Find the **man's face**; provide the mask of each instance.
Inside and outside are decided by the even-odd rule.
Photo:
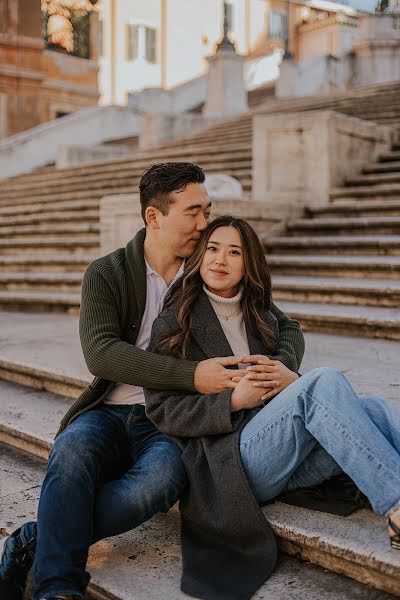
[[[190,256],[193,252],[202,232],[206,227],[210,218],[210,214],[211,202],[204,184],[193,183],[187,185],[184,190],[171,192],[170,194],[174,201],[170,206],[169,213],[164,217],[160,212],[157,219],[159,227],[159,241],[174,253],[175,256],[186,258]]]

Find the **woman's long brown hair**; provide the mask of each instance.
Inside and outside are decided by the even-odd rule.
[[[218,228],[227,226],[237,228],[241,237],[244,266],[244,274],[241,284],[243,292],[241,302],[244,321],[247,329],[252,331],[261,338],[272,354],[276,351],[277,342],[274,332],[263,320],[262,310],[271,309],[271,276],[262,245],[255,231],[245,220],[228,216],[221,216],[212,221],[203,232],[194,252],[186,262],[183,277],[174,284],[167,296],[164,303],[164,309],[177,302],[177,320],[181,330],[158,341],[154,352],[175,356],[179,358],[187,358],[188,345],[190,341],[190,333],[192,321],[192,310],[197,298],[202,291],[203,281],[200,275],[200,267],[204,257],[211,234]]]

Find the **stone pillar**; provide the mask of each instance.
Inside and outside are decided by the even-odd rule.
[[[205,106],[203,110],[204,116],[208,118],[224,118],[244,112],[248,110],[247,93],[245,89],[243,68],[245,57],[237,55],[234,44],[229,40],[226,14],[225,12],[224,27],[224,37],[217,47],[216,54],[208,59],[207,89]]]
[[[346,177],[357,175],[366,162],[374,161],[378,154],[390,148],[391,136],[391,128],[330,111],[315,111],[286,114],[258,114],[253,119],[253,199],[273,208],[278,213],[292,218],[301,215],[305,206],[322,206],[330,203],[330,189],[344,185]]]

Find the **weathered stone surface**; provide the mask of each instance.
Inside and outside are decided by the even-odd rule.
[[[324,205],[328,203],[330,189],[343,183],[345,177],[357,174],[363,165],[390,147],[390,129],[330,111],[316,111],[312,113],[299,113],[275,115],[261,114],[255,116],[253,123],[253,196],[255,200],[277,204],[282,202],[302,207],[309,205]]]
[[[243,200],[243,190],[240,183],[237,179],[225,174],[221,173],[219,174],[213,174],[206,177],[204,184],[211,199],[220,200],[220,199],[235,200]]]
[[[162,600],[180,600],[187,597],[179,590],[181,563],[179,539],[179,518],[176,507],[166,515],[160,514],[132,532],[97,543],[91,550],[88,566],[92,579],[89,589],[90,596],[122,600]],[[273,575],[254,596],[254,600],[297,600],[303,598],[314,600],[389,600],[394,597],[339,575],[330,573],[315,566],[286,557],[282,557]],[[44,470],[44,463],[19,451],[14,450],[0,444],[0,534],[5,535],[27,520],[35,520],[36,505]],[[26,596],[26,600],[31,600],[31,587]],[[0,539],[0,552],[4,543]]]

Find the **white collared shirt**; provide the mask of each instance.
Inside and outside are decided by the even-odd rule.
[[[184,269],[184,260],[169,287],[161,275],[154,271],[145,258],[146,270],[146,282],[147,288],[145,308],[138,336],[136,342],[136,347],[146,350],[150,341],[152,326],[154,321],[158,316],[162,309],[165,297],[170,288],[183,273]],[[106,404],[145,404],[143,387],[120,383],[114,388],[105,401]]]

